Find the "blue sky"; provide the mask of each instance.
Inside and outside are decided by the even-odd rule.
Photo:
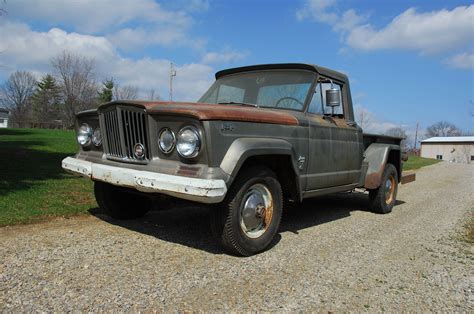
[[[466,131],[474,131],[474,122],[472,116],[474,95],[474,5],[467,1],[374,1],[338,0],[262,1],[186,0],[164,1],[142,0],[129,1],[113,0],[92,1],[34,0],[8,0],[3,6],[9,13],[0,17],[0,76],[1,81],[16,69],[29,70],[38,75],[51,71],[50,60],[64,49],[96,60],[98,80],[112,76],[121,84],[139,86],[144,99],[150,89],[154,89],[166,100],[168,90],[167,77],[169,61],[176,63],[177,75],[175,83],[176,100],[196,100],[212,81],[214,72],[223,68],[252,64],[286,62],[301,62],[314,63],[345,72],[350,76],[354,104],[370,118],[370,129],[381,132],[393,126],[402,126],[412,132],[418,121],[422,129],[439,120],[451,121]]]

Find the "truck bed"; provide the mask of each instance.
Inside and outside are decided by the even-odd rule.
[[[364,149],[367,149],[368,146],[373,143],[393,144],[394,145],[400,146],[403,139],[403,138],[399,137],[384,135],[365,133],[364,132],[363,137]]]

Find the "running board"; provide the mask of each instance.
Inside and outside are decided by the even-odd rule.
[[[333,187],[314,190],[307,191],[303,193],[303,198],[307,198],[324,195],[335,193],[339,192],[350,191],[356,188],[356,187],[360,185],[358,183],[354,184],[353,184],[338,186]]]

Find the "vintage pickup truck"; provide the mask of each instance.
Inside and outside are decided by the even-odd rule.
[[[65,170],[93,179],[97,204],[114,218],[123,219],[143,216],[163,195],[211,205],[211,228],[225,248],[234,254],[246,256],[260,252],[267,248],[278,230],[284,207],[289,210],[304,199],[316,196],[360,188],[368,191],[368,207],[376,213],[390,213],[396,201],[397,187],[402,177],[401,138],[363,134],[354,117],[349,81],[346,75],[320,66],[305,64],[268,64],[228,69],[217,73],[215,82],[197,103],[136,101],[115,101],[101,105],[98,109],[81,112],[77,115],[77,139],[81,150],[73,157],[66,157],[61,164]]]

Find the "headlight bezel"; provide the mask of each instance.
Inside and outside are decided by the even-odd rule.
[[[179,156],[186,159],[193,159],[197,157],[201,151],[202,145],[202,138],[201,133],[197,127],[192,125],[186,125],[181,128],[177,134],[176,138],[176,150]],[[192,132],[196,137],[196,142],[195,147],[193,151],[190,155],[185,155],[180,148],[180,140],[185,131],[189,131],[188,130]]]
[[[76,135],[76,139],[78,143],[81,147],[88,147],[90,146],[92,142],[92,138],[93,130],[91,126],[87,123],[84,122],[78,127]],[[80,140],[80,136],[86,136],[87,138],[88,139],[84,142],[83,142]]]
[[[167,127],[165,127],[161,129],[158,134],[158,146],[161,152],[164,154],[168,155],[172,153],[175,148],[177,144],[177,137],[176,135],[171,128]],[[171,147],[167,150],[164,149],[161,144],[162,142],[162,137],[165,132],[169,132],[171,135],[173,139],[172,138],[172,143]]]

